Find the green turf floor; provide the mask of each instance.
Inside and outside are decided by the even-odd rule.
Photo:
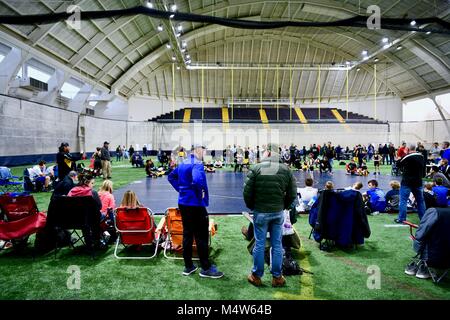
[[[95,260],[86,255],[65,247],[54,257],[53,253],[32,258],[30,249],[19,255],[10,251],[0,252],[0,299],[198,299],[384,299],[450,299],[450,280],[436,286],[429,280],[421,280],[404,274],[404,267],[413,255],[408,229],[404,227],[385,227],[392,224],[395,216],[384,214],[369,218],[373,235],[358,250],[324,252],[319,250],[316,242],[307,239],[310,231],[307,216],[301,216],[295,226],[301,236],[302,249],[294,254],[302,267],[315,273],[287,277],[287,287],[274,289],[270,285],[270,275],[267,271],[263,279],[266,285],[261,288],[256,288],[247,283],[246,278],[253,262],[246,248],[247,244],[240,232],[241,227],[247,223],[244,217],[214,217],[219,227],[217,235],[213,237],[211,256],[214,261],[225,274],[224,278],[219,280],[203,279],[196,274],[186,278],[181,275],[183,261],[166,260],[161,253],[156,259],[143,261],[118,260],[114,258],[112,246]],[[113,164],[113,180],[116,188],[145,177],[143,170],[128,168],[126,162]],[[71,275],[67,270],[72,266],[79,266],[81,274],[81,290],[71,290],[66,287]],[[369,272],[380,269],[380,289],[369,289],[367,283],[372,283]],[[40,209],[45,210],[51,194],[40,193],[35,195]],[[19,174],[24,168],[14,168],[14,172]],[[410,219],[417,223],[417,215],[411,215]],[[386,167],[383,171],[391,170]]]

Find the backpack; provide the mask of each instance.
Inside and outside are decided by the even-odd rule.
[[[303,272],[299,265],[297,261],[293,259],[292,255],[288,254],[284,254],[283,256],[282,265],[282,274],[285,276],[297,275],[301,275],[304,273]],[[266,264],[270,266],[270,248],[266,248],[264,257],[265,259]]]

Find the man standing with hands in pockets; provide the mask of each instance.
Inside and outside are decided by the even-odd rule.
[[[207,182],[203,162],[203,158],[205,154],[205,147],[198,144],[193,146],[190,156],[182,162],[168,177],[169,182],[179,194],[178,205],[182,216],[183,230],[183,255],[185,266],[184,270],[182,274],[187,276],[192,274],[199,268],[193,264],[192,257],[192,251],[193,239],[195,238],[198,253],[200,260],[201,268],[200,275],[201,277],[217,279],[223,277],[223,273],[217,270],[216,266],[211,264],[209,260],[209,249],[208,245],[209,233],[209,224],[208,213],[206,208],[209,204],[209,199]]]

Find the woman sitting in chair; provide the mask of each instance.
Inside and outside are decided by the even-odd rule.
[[[80,174],[79,176],[78,174],[78,185],[69,191],[68,195],[69,197],[73,197],[92,196],[94,199],[97,205],[99,211],[100,211],[102,207],[102,203],[98,194],[93,188],[95,183],[95,179],[90,175],[84,175]]]
[[[130,190],[129,190],[124,193],[120,206],[121,207],[126,207],[131,208],[142,207],[142,205],[138,199],[136,193]]]

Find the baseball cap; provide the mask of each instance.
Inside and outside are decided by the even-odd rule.
[[[104,144],[109,144],[109,142],[107,141],[105,141]]]

